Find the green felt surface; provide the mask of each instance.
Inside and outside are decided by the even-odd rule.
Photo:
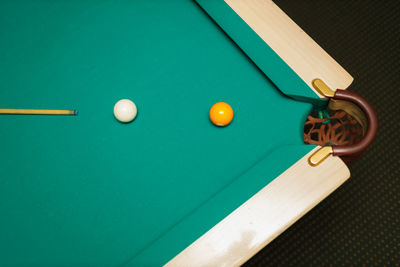
[[[8,266],[26,265],[37,266],[110,266],[146,264],[161,265],[196,239],[314,147],[302,144],[303,123],[312,105],[285,97],[269,79],[206,14],[196,3],[190,0],[160,1],[83,1],[79,2],[19,1],[0,1],[0,108],[54,108],[79,110],[79,116],[69,117],[0,115],[0,264]],[[212,104],[221,101],[230,102],[235,112],[234,122],[226,128],[215,127],[209,122],[208,111]],[[129,98],[138,105],[138,117],[131,124],[121,124],[114,119],[112,112],[114,103],[122,98]],[[275,56],[273,62],[279,67],[288,66]],[[297,79],[286,73],[276,80]],[[243,36],[252,30],[242,26]],[[304,88],[294,82],[292,88]],[[228,11],[233,21],[238,18]]]

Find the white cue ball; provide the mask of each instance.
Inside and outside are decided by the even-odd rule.
[[[118,121],[126,123],[131,122],[136,117],[137,113],[137,108],[135,104],[135,103],[128,99],[122,99],[117,102],[114,107],[114,115]]]

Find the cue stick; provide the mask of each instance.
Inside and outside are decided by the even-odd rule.
[[[29,115],[77,115],[79,111],[75,110],[60,110],[40,109],[0,109],[0,114],[19,114],[24,115],[22,114]]]

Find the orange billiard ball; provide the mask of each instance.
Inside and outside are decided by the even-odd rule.
[[[212,106],[209,112],[209,116],[211,121],[217,126],[225,126],[229,124],[232,120],[234,115],[232,107],[228,104],[224,102],[218,102]]]

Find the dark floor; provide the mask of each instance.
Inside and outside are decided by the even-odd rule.
[[[288,265],[367,265],[395,265],[400,266],[400,128],[400,51],[400,1],[360,0],[275,0],[274,2],[279,6],[354,77],[355,81],[349,89],[363,95],[376,109],[380,123],[377,137],[374,143],[359,160],[350,166],[352,177],[340,188],[250,260],[245,266]]]

